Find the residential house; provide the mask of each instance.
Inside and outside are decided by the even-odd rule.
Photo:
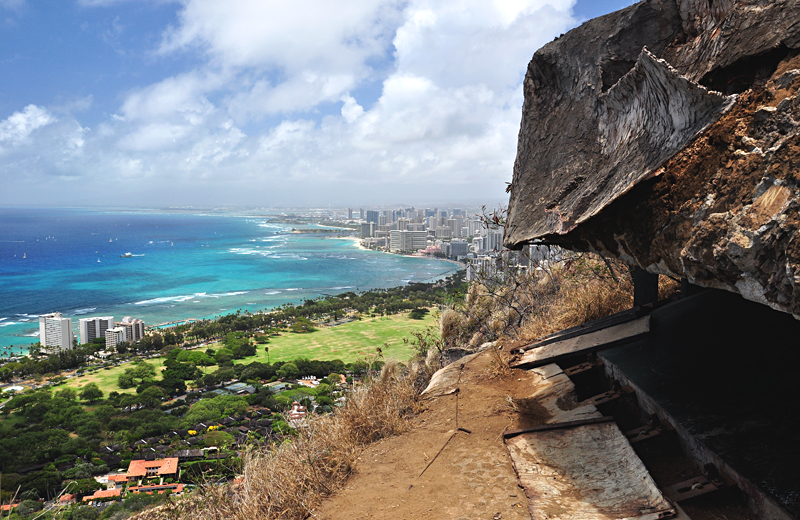
[[[163,484],[163,478],[177,478],[178,474],[178,467],[179,459],[175,457],[168,458],[149,461],[132,460],[126,474],[129,481],[137,479],[156,478],[160,478],[160,484]]]
[[[120,497],[122,489],[118,488],[114,488],[112,489],[102,490],[98,490],[92,495],[84,496],[82,500],[84,502],[88,502],[100,499],[116,497]]]
[[[172,494],[179,495],[184,491],[184,484],[178,483],[172,484],[164,484],[144,486],[129,487],[127,492],[132,493],[161,494],[170,491]]]

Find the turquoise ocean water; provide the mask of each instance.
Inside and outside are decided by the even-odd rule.
[[[144,211],[113,211],[0,208],[0,355],[7,350],[26,352],[29,344],[38,341],[38,315],[58,311],[73,319],[73,329],[77,337],[79,317],[113,315],[117,321],[126,315],[141,318],[149,325],[182,319],[211,317],[241,310],[255,311],[328,294],[400,285],[412,281],[431,281],[452,273],[456,266],[442,261],[360,250],[352,240],[332,238],[337,234],[310,235],[290,233],[291,225],[267,223],[267,218]],[[131,252],[132,258],[119,257]]]

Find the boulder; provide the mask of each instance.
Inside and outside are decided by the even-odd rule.
[[[800,238],[796,239],[800,193],[800,100],[800,0],[648,0],[588,22],[543,47],[533,55],[524,83],[525,99],[505,233],[505,246],[517,249],[528,243],[543,243],[615,257],[654,273],[688,278],[691,283],[737,292],[748,298],[800,317]]]

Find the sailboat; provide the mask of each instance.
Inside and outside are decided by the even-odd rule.
[[[99,264],[101,262],[99,258],[98,257],[97,261]]]
[[[28,258],[26,257],[26,253],[23,254],[23,259],[24,259]]]
[[[171,242],[171,246],[174,246],[174,242]]]
[[[109,241],[110,243],[114,241],[110,238]]]

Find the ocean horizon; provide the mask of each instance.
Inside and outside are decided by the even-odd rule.
[[[38,341],[38,315],[57,311],[72,319],[73,331],[78,338],[78,318],[92,316],[112,316],[119,322],[124,315],[143,319],[148,326],[181,320],[212,318],[241,310],[254,312],[321,296],[435,280],[456,272],[457,266],[437,259],[402,256],[360,249],[353,239],[335,238],[343,232],[335,229],[318,234],[294,233],[290,230],[319,226],[271,223],[268,217],[150,210],[108,210],[33,208],[0,208],[0,352],[26,353],[29,345]]]

